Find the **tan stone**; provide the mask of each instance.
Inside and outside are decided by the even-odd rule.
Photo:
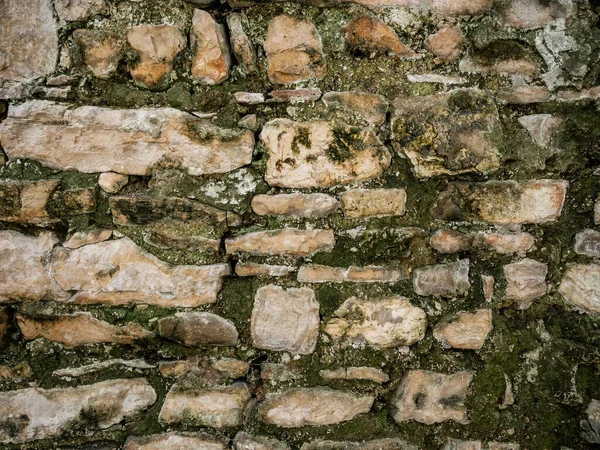
[[[495,282],[495,277],[488,275],[481,275],[482,283],[482,288],[484,296],[487,302],[491,302],[493,298],[494,294]]]
[[[25,181],[0,180],[0,220],[7,222],[14,222],[44,226],[50,225],[58,220],[49,215],[46,206],[52,195],[59,184],[59,180],[54,179],[53,180]]]
[[[59,18],[66,21],[76,21],[81,20],[93,15],[103,13],[107,11],[108,7],[105,0],[55,0],[54,4]]]
[[[321,99],[322,91],[318,88],[297,88],[299,89],[279,90],[274,90],[270,92],[270,97],[269,102],[282,103],[289,102],[287,103],[296,104],[314,101]]]
[[[415,51],[403,44],[393,28],[387,25],[378,18],[366,16],[360,16],[350,21],[343,29],[345,42],[352,48],[364,52],[388,52],[393,54],[402,58],[415,58],[419,56]]]
[[[250,364],[248,362],[232,358],[222,358],[215,361],[210,366],[228,377],[234,379],[244,377],[248,372],[250,368]]]
[[[325,77],[327,69],[320,36],[312,23],[309,19],[302,21],[287,15],[280,15],[275,17],[270,21],[264,46],[267,59],[269,81],[274,84],[290,84],[311,79],[321,80]]]
[[[425,47],[437,56],[438,59],[443,62],[453,62],[458,60],[464,41],[464,36],[459,28],[452,25],[448,25],[439,30],[434,34],[430,35],[425,41]]]
[[[445,442],[441,450],[520,450],[520,444],[492,442],[471,441],[466,441],[448,437]]]
[[[503,269],[507,281],[506,294],[506,298],[514,301],[517,309],[527,309],[535,299],[539,298],[545,295],[547,291],[547,286],[545,281],[548,270],[548,265],[531,259],[524,259],[516,263],[505,265]]]
[[[251,333],[254,347],[275,351],[288,351],[298,354],[311,354],[315,349],[319,333],[319,304],[316,300],[314,290],[307,288],[290,288],[286,290],[279,286],[269,285],[258,289],[255,296],[251,320]]]
[[[226,446],[221,442],[215,438],[207,434],[199,433],[190,433],[170,432],[170,433],[148,436],[139,436],[141,437],[130,436],[127,440],[124,446],[124,450],[226,450]]]
[[[492,181],[481,183],[453,182],[449,183],[448,189],[440,194],[433,212],[434,219],[451,220],[475,220],[500,225],[515,224],[546,223],[556,221],[562,212],[568,184],[566,180],[534,180],[517,182],[518,181]]]
[[[129,179],[128,175],[125,175],[113,172],[104,172],[99,175],[98,183],[101,189],[109,193],[117,193],[128,183]]]
[[[220,84],[228,78],[230,69],[232,64],[229,46],[224,26],[217,23],[209,13],[195,8],[192,20],[192,26],[190,30],[190,43],[193,54],[192,67],[192,76],[201,83],[208,84]]]
[[[502,12],[502,19],[504,24],[508,26],[524,30],[529,30],[543,27],[554,22],[558,18],[566,18],[569,14],[569,8],[564,8],[569,2],[544,3],[537,0],[512,0]]]
[[[52,372],[53,375],[66,378],[71,378],[84,376],[88,374],[106,370],[115,367],[122,367],[141,370],[144,369],[151,369],[155,367],[141,359],[126,360],[118,358],[114,358],[77,367],[61,369],[56,370]]]
[[[160,336],[166,338],[174,340],[186,346],[193,347],[208,345],[233,346],[237,345],[238,335],[236,327],[232,322],[215,314],[204,312],[185,312],[178,313],[173,316],[163,318],[158,321]]]
[[[394,216],[400,216],[405,213],[406,193],[405,189],[354,189],[340,193],[340,199],[344,212],[346,216],[352,218]]]
[[[374,283],[378,282],[387,283],[394,283],[405,277],[403,271],[396,269],[373,266],[360,267],[354,266],[347,268],[309,264],[301,266],[298,272],[298,281],[308,283],[341,282],[355,282]]]
[[[32,236],[26,236],[16,231],[0,231],[0,281],[0,303],[14,301],[66,300],[69,296],[56,282],[51,276],[45,262],[50,258],[53,246],[58,243],[58,239],[52,234],[47,232],[41,233],[36,237]]]
[[[389,381],[389,376],[380,369],[371,367],[348,367],[332,370],[321,370],[319,373],[322,378],[327,379],[359,380],[368,380],[377,383],[385,383]]]
[[[600,86],[595,86],[587,89],[583,89],[579,91],[567,90],[559,91],[556,95],[557,100],[561,102],[567,102],[590,101],[600,99]]]
[[[296,122],[286,119],[275,119],[264,125],[260,137],[269,154],[265,176],[265,180],[272,186],[304,188],[302,187],[327,187],[370,179],[381,174],[390,164],[391,156],[372,131],[366,128],[352,127],[342,124],[322,121],[304,122]]]
[[[333,106],[345,110],[349,110],[364,118],[368,122],[375,125],[382,125],[386,120],[386,115],[389,107],[389,103],[385,97],[381,95],[362,92],[348,91],[342,92],[328,92],[321,98],[327,107]]]
[[[576,264],[567,268],[558,289],[566,303],[572,306],[579,311],[594,315],[600,315],[600,265],[594,264]]]
[[[19,82],[40,77],[50,73],[54,70],[58,55],[58,25],[53,15],[53,8],[51,0],[30,0],[26,1],[12,0],[4,0],[1,7],[2,11],[0,22],[1,31],[0,36],[0,88],[4,81]]]
[[[310,256],[318,252],[331,250],[335,244],[334,234],[332,230],[302,230],[287,228],[288,229],[252,232],[230,239],[226,239],[225,243],[227,253],[231,254],[240,253],[247,253],[253,255],[286,255],[300,257]]]
[[[520,85],[501,89],[498,93],[497,97],[504,102],[510,104],[530,104],[546,102],[550,100],[550,93],[546,87],[539,86]]]
[[[156,392],[144,378],[110,380],[88,385],[71,388],[41,389],[36,387],[0,393],[0,443],[22,443],[42,439],[56,438],[77,426],[83,426],[89,431],[108,428],[140,413],[154,403],[157,398]]]
[[[440,253],[456,253],[470,250],[473,239],[472,237],[458,231],[442,229],[443,230],[438,230],[431,235],[430,242],[432,248]]]
[[[60,170],[74,169],[86,173],[115,171],[122,174],[148,175],[156,164],[167,164],[185,168],[190,175],[225,173],[250,163],[254,145],[254,137],[251,131],[238,132],[219,128],[182,111],[170,108],[111,109],[85,105],[71,110],[68,105],[45,101],[34,100],[9,108],[8,118],[0,124],[0,140],[9,159],[26,158],[35,160],[48,167]]]
[[[136,53],[137,58],[130,68],[131,75],[135,83],[143,87],[154,88],[164,86],[173,67],[175,58],[187,46],[187,40],[183,33],[176,27],[168,25],[139,25],[129,30],[127,34],[128,43]]]
[[[94,230],[83,232],[84,231],[76,232],[68,238],[69,239],[62,244],[64,248],[74,249],[79,248],[85,245],[95,244],[106,241],[111,238],[112,234],[112,230],[102,229],[94,229]]]
[[[239,276],[265,276],[276,277],[288,275],[296,270],[295,267],[280,265],[275,265],[252,263],[242,262],[238,262],[235,267],[235,273]]]
[[[244,29],[249,27],[248,19],[244,13],[231,12],[226,18],[230,36],[231,49],[242,73],[247,75],[258,72],[256,51],[253,45],[247,35]]]
[[[236,427],[242,424],[243,412],[252,395],[245,383],[236,383],[230,386],[221,387],[186,389],[174,384],[167,394],[159,415],[159,421],[165,425],[184,424],[196,426],[206,426],[214,428]]]
[[[30,367],[27,363],[20,363],[12,367],[0,365],[0,381],[7,380],[11,380],[26,379],[32,377],[33,373]]]
[[[469,271],[469,259],[463,259],[455,262],[440,264],[422,267],[415,269],[413,273],[413,284],[415,292],[419,295],[428,296],[437,296],[450,298],[465,294],[470,290]]]
[[[17,314],[17,322],[25,340],[32,340],[42,337],[51,341],[63,344],[67,347],[76,347],[84,345],[103,343],[132,344],[137,341],[151,338],[152,334],[137,323],[129,323],[124,326],[116,326],[104,321],[97,319],[89,312],[78,312],[70,315],[52,316],[41,318],[36,318]]]
[[[460,89],[447,93],[411,97],[399,96],[394,103],[395,109],[392,119],[392,144],[396,150],[407,157],[412,164],[415,175],[420,178],[467,173],[491,173],[499,168],[500,160],[498,151],[491,135],[501,132],[498,113],[493,98],[486,92],[476,89]]]
[[[521,232],[507,234],[501,233],[481,233],[475,236],[474,245],[482,247],[500,254],[515,254],[523,255],[535,245],[535,239],[531,234],[522,232]]]
[[[259,215],[280,215],[298,217],[325,217],[335,212],[339,207],[339,202],[333,197],[329,195],[320,193],[309,194],[295,193],[296,194],[258,195],[254,196],[252,200],[252,208],[255,213]]]
[[[60,194],[60,198],[64,207],[66,212],[73,215],[84,214],[88,214],[94,212],[96,209],[96,188],[73,188],[63,190]]]
[[[473,377],[473,371],[462,371],[447,375],[430,371],[418,370],[410,370],[405,375],[395,394],[392,404],[395,411],[393,417],[399,423],[410,420],[414,420],[428,425],[450,420],[463,424],[469,423],[464,402],[467,395],[467,391]]]
[[[480,349],[483,345],[488,335],[492,329],[492,311],[488,309],[480,309],[473,313],[468,313],[464,312],[444,318],[437,323],[433,331],[434,336],[445,348],[472,349]]]
[[[122,57],[124,44],[122,40],[114,34],[99,30],[85,29],[78,29],[73,32],[73,38],[76,46],[79,48],[83,58],[83,62],[94,75],[99,78],[108,78],[118,69],[118,64]]]
[[[360,396],[345,392],[323,387],[316,387],[312,388],[293,388],[281,393],[268,393],[259,407],[259,413],[264,422],[286,428],[309,426],[329,425],[344,422],[352,419],[358,415],[369,411],[375,398],[371,395],[364,395]]]
[[[188,358],[188,360],[172,361],[165,361],[159,362],[158,366],[160,372],[163,377],[172,378],[176,378],[188,374],[192,369],[192,365]]]
[[[273,383],[282,382],[300,379],[302,378],[302,370],[296,366],[292,364],[263,363],[261,366],[261,379],[270,381]]]
[[[540,69],[534,58],[524,58],[514,59],[509,56],[505,59],[491,61],[481,58],[477,55],[467,55],[460,60],[459,67],[459,71],[472,74],[485,73],[496,73],[501,75],[514,76],[521,76],[532,77],[538,74]]]
[[[285,443],[272,438],[261,436],[254,436],[240,430],[236,435],[234,439],[234,450],[289,450],[289,446]]]
[[[427,320],[425,312],[420,308],[413,306],[407,298],[401,297],[393,297],[382,299],[376,301],[351,297],[344,302],[334,313],[334,317],[327,323],[324,331],[334,340],[342,340],[349,343],[358,342],[364,342],[376,348],[380,349],[411,345],[423,339],[427,326]]]
[[[131,303],[141,303],[162,306],[174,306],[193,307],[214,302],[221,287],[223,277],[230,274],[229,264],[220,264],[201,266],[171,266],[139,248],[128,237],[89,245],[74,250],[58,248],[54,251],[51,264],[52,275],[58,284],[66,291],[77,291],[70,301],[77,303],[105,303],[115,305]]]

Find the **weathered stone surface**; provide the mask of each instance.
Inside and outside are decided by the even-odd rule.
[[[498,93],[497,97],[504,102],[510,104],[530,104],[546,102],[550,100],[550,91],[545,87],[541,86],[520,85],[501,89]]]
[[[163,318],[158,321],[159,329],[159,334],[163,337],[174,340],[186,346],[193,347],[207,345],[236,346],[239,335],[236,328],[232,322],[215,314],[204,312],[182,312],[170,317]]]
[[[46,207],[51,196],[59,184],[60,180],[52,179],[53,180],[26,181],[0,180],[0,220],[7,222],[14,222],[30,224],[41,226],[49,225],[57,220],[55,217],[51,217]]]
[[[277,351],[288,351],[300,354],[311,354],[315,349],[319,332],[319,304],[316,300],[314,290],[307,288],[291,288],[286,290],[279,286],[269,285],[257,289],[251,319],[251,331],[254,347]]]
[[[484,296],[487,302],[491,302],[493,298],[494,294],[495,282],[495,278],[489,275],[485,275],[481,274],[482,284],[482,288]]]
[[[62,300],[68,298],[68,294],[62,289],[51,276],[45,262],[49,259],[53,247],[59,242],[54,235],[46,232],[40,233],[37,237],[24,235],[14,231],[0,231],[0,302],[19,301]]]
[[[529,133],[533,141],[538,145],[545,148],[548,148],[554,134],[564,122],[564,118],[548,114],[535,114],[523,116],[518,119],[519,124],[525,128]]]
[[[390,348],[411,345],[424,338],[427,325],[426,313],[420,308],[411,305],[409,299],[402,297],[393,297],[374,301],[352,297],[347,300],[334,312],[334,316],[327,324],[324,331],[334,340],[341,340],[349,342],[364,342],[376,348]]]
[[[338,201],[333,197],[329,195],[320,193],[308,194],[297,193],[293,194],[259,195],[252,198],[252,208],[255,213],[259,215],[280,215],[298,217],[325,217],[335,212],[340,206]]]
[[[562,211],[568,185],[566,180],[532,180],[519,182],[515,181],[492,181],[481,183],[453,182],[449,184],[448,189],[440,194],[432,214],[435,219],[450,220],[476,220],[496,224],[512,224],[545,223],[557,220]]]
[[[267,276],[276,277],[288,275],[296,270],[295,267],[280,265],[275,265],[251,263],[237,263],[235,267],[235,273],[239,276]]]
[[[583,89],[579,91],[575,91],[569,90],[559,91],[556,95],[557,100],[563,102],[575,102],[588,100],[589,101],[600,99],[600,86],[595,86],[587,89]]]
[[[30,378],[33,374],[33,373],[30,367],[27,363],[20,363],[12,367],[0,365],[0,381],[9,380],[14,380]]]
[[[591,399],[590,403],[585,411],[587,415],[587,420],[581,422],[582,427],[585,431],[584,430],[583,436],[588,442],[593,443],[600,443],[600,401],[593,399]]]
[[[190,32],[190,43],[193,54],[192,67],[192,76],[201,83],[208,84],[220,84],[228,78],[232,63],[228,41],[224,26],[217,23],[211,15],[207,12],[202,10],[196,9],[192,19],[192,26]]]
[[[515,254],[523,255],[535,245],[535,239],[531,234],[523,232],[518,232],[516,233],[480,233],[475,236],[474,243],[475,246],[479,246],[485,249],[493,251],[500,254]]]
[[[19,82],[40,77],[50,73],[54,70],[58,54],[58,25],[53,16],[53,9],[51,0],[33,0],[25,2],[17,0],[3,0],[2,5],[2,16],[0,20],[0,26],[3,30],[0,34],[0,88],[5,81]]]
[[[430,244],[433,249],[441,253],[455,253],[470,250],[473,239],[473,237],[457,231],[442,229],[443,230],[438,230],[431,235]]]
[[[215,438],[207,434],[197,433],[186,433],[173,432],[162,434],[149,436],[129,437],[124,446],[124,450],[226,450],[226,446],[221,442]]]
[[[520,57],[512,55],[518,55],[522,52],[506,49],[500,52],[486,48],[481,52],[464,56],[459,62],[459,71],[472,74],[483,73],[494,73],[509,76],[517,76],[532,77],[539,73],[539,67],[534,57],[530,55]],[[495,56],[493,58],[486,56],[491,54]]]
[[[418,450],[417,447],[408,443],[404,440],[400,438],[386,438],[361,442],[337,441],[315,441],[303,444],[300,450]]]
[[[319,88],[296,88],[298,89],[276,90],[270,91],[270,97],[269,102],[298,104],[308,102],[316,101],[321,98],[322,92]]]
[[[129,176],[113,172],[104,172],[99,175],[98,182],[100,188],[106,192],[111,193],[117,193],[129,182]]]
[[[145,88],[159,88],[164,86],[173,67],[176,56],[186,48],[187,40],[183,33],[176,27],[169,25],[140,25],[129,30],[127,34],[128,43],[136,53],[137,59],[130,67],[130,73],[135,83]]]
[[[117,69],[119,62],[123,56],[123,52],[124,42],[117,35],[100,30],[86,29],[78,29],[73,32],[73,39],[82,56],[82,61],[93,74],[96,77],[105,79],[110,77]]]
[[[24,158],[33,159],[48,167],[61,170],[73,169],[87,173],[114,171],[122,174],[141,175],[149,174],[153,166],[160,163],[181,166],[191,175],[229,172],[251,162],[254,140],[252,132],[248,131],[240,133],[215,127],[187,113],[171,108],[148,108],[116,110],[91,106],[86,106],[70,109],[68,105],[36,100],[9,108],[8,118],[0,124],[0,140],[9,159]]]
[[[104,229],[94,229],[94,230],[83,232],[77,232],[70,236],[68,240],[63,243],[63,247],[71,249],[79,248],[85,245],[96,244],[107,240],[111,238],[112,234],[112,230]]]
[[[498,169],[500,160],[496,147],[492,140],[492,134],[499,132],[499,120],[497,110],[491,96],[482,91],[474,89],[461,89],[453,92],[426,96],[400,97],[395,100],[395,109],[392,120],[392,144],[398,152],[405,155],[411,161],[415,175],[420,178],[466,173],[489,173]]]
[[[260,93],[244,92],[236,92],[234,95],[236,102],[243,105],[255,105],[264,103],[265,99],[264,94]]]
[[[289,450],[289,446],[285,443],[272,438],[261,436],[253,436],[243,431],[239,431],[234,438],[234,446],[235,450]]]
[[[358,380],[368,380],[377,383],[384,383],[389,381],[389,376],[380,369],[371,367],[348,367],[332,370],[321,370],[319,373],[323,379],[329,379]]]
[[[600,197],[597,197],[594,204],[594,209],[593,213],[594,217],[594,224],[600,224]]]
[[[572,11],[572,5],[570,1],[566,1],[551,3],[545,3],[538,0],[512,0],[502,11],[502,19],[504,24],[508,26],[520,29],[527,30],[543,27],[554,22],[558,18],[565,18],[569,16]]]
[[[79,423],[84,424],[88,431],[107,428],[135,415],[146,409],[156,401],[157,396],[155,391],[145,379],[119,379],[71,388],[44,389],[30,388],[0,393],[0,443],[20,443],[43,439],[55,438]]]
[[[78,303],[106,303],[115,305],[130,303],[142,303],[163,306],[174,306],[193,307],[214,302],[222,284],[222,277],[230,274],[230,265],[220,264],[201,266],[171,266],[139,248],[128,237],[84,246],[74,250],[58,248],[54,251],[51,266],[51,274],[56,281],[65,291],[79,291],[69,300]]]
[[[464,41],[464,36],[459,27],[448,25],[439,30],[434,34],[430,35],[425,41],[425,47],[433,53],[434,53],[439,60],[443,62],[453,62],[458,60]]]
[[[600,265],[594,264],[576,264],[567,268],[562,280],[559,289],[566,303],[581,311],[589,314],[600,315]]]
[[[229,378],[234,379],[239,378],[245,376],[248,372],[250,368],[250,364],[248,362],[232,358],[222,358],[212,362],[211,367]]]
[[[301,266],[298,272],[298,281],[309,283],[339,282],[390,283],[394,283],[405,277],[403,271],[397,269],[374,266],[359,267],[355,266],[351,266],[347,268],[341,267],[336,267],[312,264]]]
[[[25,340],[31,340],[42,337],[51,341],[63,344],[67,347],[75,347],[85,345],[103,343],[132,344],[137,341],[150,338],[152,334],[137,323],[129,323],[124,326],[116,326],[104,321],[97,319],[89,312],[79,312],[69,315],[52,316],[37,318],[25,316],[20,314],[16,316],[18,325]]]
[[[357,395],[324,387],[316,387],[312,388],[293,388],[281,393],[269,393],[259,407],[259,413],[263,420],[267,423],[286,428],[308,426],[329,425],[344,422],[352,419],[359,414],[365,413],[370,410],[374,400],[372,395]]]
[[[239,66],[241,72],[247,75],[258,71],[256,50],[246,34],[245,29],[249,27],[248,19],[244,13],[233,12],[228,14],[226,18],[230,36],[231,49]]]
[[[374,134],[372,130],[324,121],[296,122],[286,119],[275,119],[264,125],[260,137],[269,154],[265,175],[265,179],[271,186],[290,187],[328,187],[372,178],[381,174],[390,164],[391,156]]]
[[[290,84],[311,79],[319,80],[324,78],[327,70],[325,56],[323,52],[321,40],[315,27],[309,19],[302,21],[287,15],[278,15],[270,21],[264,46],[267,58],[269,81],[274,84]]]
[[[151,369],[156,366],[151,365],[140,359],[128,360],[117,358],[101,361],[86,365],[71,368],[59,369],[52,372],[53,375],[67,378],[78,377],[108,369],[114,367],[124,367],[134,369]]]
[[[352,20],[343,28],[345,42],[352,48],[366,53],[371,52],[388,52],[403,58],[415,58],[419,56],[415,51],[403,44],[393,28],[387,25],[376,17],[361,16]]]
[[[448,437],[445,442],[441,450],[519,450],[520,446],[519,444],[492,442],[471,441],[467,441]]]
[[[395,410],[393,417],[399,423],[410,420],[414,420],[428,425],[450,420],[463,424],[469,423],[464,402],[467,395],[467,391],[473,377],[473,372],[463,371],[447,375],[430,371],[418,370],[410,370],[404,377],[395,394],[392,405]]]
[[[184,423],[195,426],[206,426],[216,428],[235,427],[242,424],[243,412],[252,395],[245,383],[236,383],[230,386],[222,387],[186,389],[175,384],[168,392],[159,415],[159,420],[164,424],[168,425]]]
[[[254,255],[273,255],[277,254],[301,257],[309,256],[321,251],[329,251],[334,247],[335,243],[334,234],[332,230],[311,230],[283,229],[281,230],[274,230],[254,232],[248,233],[225,241],[227,253],[248,253]]]
[[[195,222],[218,227],[237,226],[241,224],[241,218],[236,214],[219,209],[191,199],[177,197],[146,194],[113,196],[108,200],[115,225],[148,225],[162,221],[179,221],[189,223]]]
[[[593,257],[600,257],[600,232],[590,229],[586,229],[576,234],[575,239],[574,251],[578,254]]]
[[[148,244],[161,249],[173,249],[183,251],[193,251],[219,253],[221,243],[220,239],[212,239],[201,236],[192,235],[190,236],[179,236],[176,232],[169,229],[169,226],[160,226],[156,227],[152,226],[147,228],[148,231],[144,234],[144,241]],[[175,228],[179,225],[190,225],[190,223],[176,223]]]
[[[545,295],[547,290],[547,286],[545,281],[548,270],[548,265],[531,259],[524,259],[516,263],[505,265],[503,269],[507,281],[506,294],[506,298],[514,301],[517,309],[527,309],[535,299],[539,298]]]
[[[356,189],[347,191],[340,193],[340,199],[344,212],[346,216],[352,218],[394,216],[400,216],[405,213],[406,193],[405,189]]]
[[[480,349],[483,345],[486,338],[492,329],[492,311],[488,309],[480,309],[473,313],[462,312],[440,320],[433,330],[433,335],[443,346],[448,348],[469,349]]]
[[[335,106],[341,109],[352,111],[362,117],[368,122],[375,125],[382,125],[386,120],[386,115],[388,110],[389,104],[386,98],[381,95],[362,92],[348,91],[342,92],[329,92],[323,95],[322,100],[327,107]]]
[[[413,273],[413,282],[415,293],[425,296],[437,296],[451,298],[460,295],[466,294],[470,288],[469,275],[469,259],[463,259],[452,263],[447,263],[428,266],[415,269]]]
[[[105,0],[55,0],[54,5],[59,18],[66,21],[75,21],[84,19],[92,15],[103,13],[107,11],[107,5]]]
[[[265,363],[261,365],[261,379],[270,381],[273,383],[289,381],[302,378],[302,370],[292,364]]]
[[[432,73],[426,74],[406,74],[407,80],[413,83],[430,83],[446,85],[463,85],[468,83],[465,77],[448,76]]]

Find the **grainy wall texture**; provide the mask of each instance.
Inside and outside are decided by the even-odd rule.
[[[237,0],[0,0],[0,447],[4,449],[399,450],[580,450],[600,445],[600,5],[599,0],[307,0],[296,2]]]

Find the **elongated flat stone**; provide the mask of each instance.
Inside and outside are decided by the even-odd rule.
[[[296,194],[258,195],[252,198],[252,208],[255,213],[259,215],[280,215],[298,217],[325,217],[335,212],[339,207],[339,202],[333,197],[329,195],[320,193],[308,194],[294,193]]]
[[[196,426],[207,426],[215,428],[233,427],[241,425],[243,412],[252,395],[245,383],[236,383],[230,386],[223,387],[188,389],[175,385],[168,392],[159,415],[159,421],[166,425],[184,423]]]
[[[450,298],[467,293],[470,288],[469,273],[469,259],[464,259],[456,262],[440,264],[422,267],[417,269],[413,272],[413,283],[415,291],[418,295],[429,296],[437,296]]]
[[[191,175],[225,173],[250,163],[254,145],[254,137],[251,131],[240,132],[218,128],[179,110],[168,108],[111,109],[92,106],[84,106],[72,109],[67,105],[47,101],[35,100],[9,108],[8,118],[0,124],[0,140],[9,159],[26,158],[35,160],[46,166],[60,170],[74,169],[86,173],[111,171],[131,175],[147,175],[155,165],[159,164],[183,167]]]
[[[215,438],[207,434],[201,433],[186,433],[172,432],[163,434],[149,436],[129,437],[124,446],[124,450],[226,450],[225,445]]]
[[[254,232],[248,233],[225,241],[227,253],[248,253],[254,255],[285,255],[301,257],[309,256],[321,251],[328,251],[332,249],[335,244],[334,234],[332,230],[311,230],[284,229],[280,230],[274,230]]]
[[[340,194],[340,199],[345,215],[351,218],[373,217],[394,216],[400,216],[405,213],[406,193],[405,189],[355,189],[346,191]]]
[[[328,266],[311,264],[301,266],[298,272],[298,281],[302,282],[311,283],[340,282],[387,283],[394,283],[403,278],[404,274],[402,270],[397,269],[373,266],[360,267],[354,266],[350,266],[349,268]]]
[[[265,179],[270,186],[291,187],[329,187],[372,178],[381,174],[390,165],[391,155],[370,129],[323,121],[297,122],[286,119],[275,119],[264,125],[260,137],[269,154],[265,175]]]
[[[163,306],[175,306],[192,307],[214,302],[222,284],[222,277],[230,274],[230,265],[220,264],[200,266],[171,266],[139,248],[128,237],[84,246],[75,250],[58,248],[54,251],[51,264],[51,274],[56,281],[65,291],[77,291],[70,301],[78,303],[105,303],[114,305],[132,303],[142,303]]]
[[[179,313],[172,317],[166,317],[159,320],[159,332],[161,336],[174,340],[190,347],[206,345],[220,345],[229,346],[236,345],[238,337],[238,333],[234,323],[215,314],[204,312],[185,312]]]
[[[325,425],[329,425],[344,422],[352,419],[359,414],[369,412],[375,398],[371,395],[358,395],[323,387],[314,388],[293,388],[281,393],[273,393],[267,394],[265,400],[259,405],[259,414],[265,422],[284,428]]]
[[[157,400],[156,392],[144,378],[135,379],[119,379],[71,388],[46,389],[30,388],[0,393],[0,443],[20,443],[43,439],[55,438],[78,424],[90,431],[97,429],[104,429],[116,424],[146,409]]]
[[[339,441],[319,440],[303,444],[300,450],[418,450],[418,447],[410,444],[403,439],[399,438],[387,438],[383,439],[372,440],[361,442]]]

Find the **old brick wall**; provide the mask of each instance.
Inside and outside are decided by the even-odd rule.
[[[600,443],[600,6],[597,0],[307,0],[297,3],[226,0],[0,0],[0,447],[5,449],[402,450],[590,449]]]

